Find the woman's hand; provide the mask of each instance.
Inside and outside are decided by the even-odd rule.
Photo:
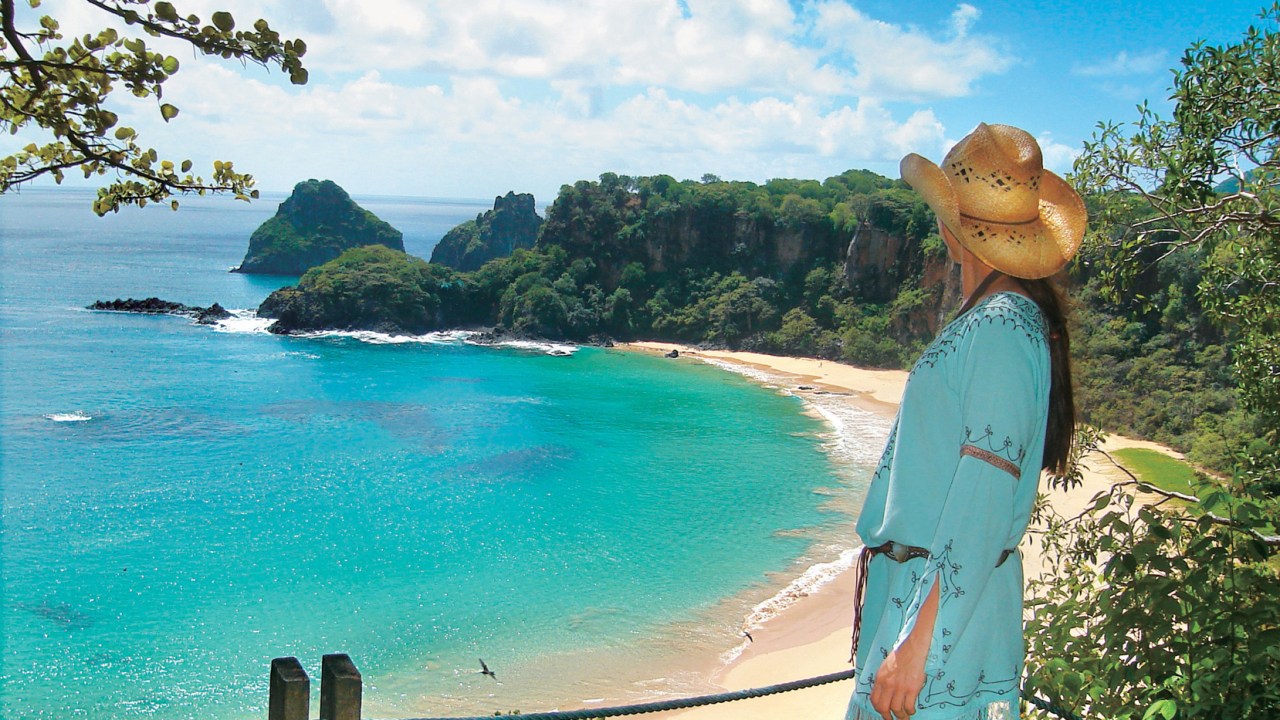
[[[915,635],[914,630],[909,639],[888,655],[878,669],[870,698],[871,704],[884,720],[905,720],[916,712],[918,697],[925,683],[924,665],[927,645],[921,650],[912,647]]]
[[[886,720],[906,720],[916,712],[918,699],[926,678],[924,670],[937,613],[939,594],[939,588],[935,582],[921,608],[914,626],[906,639],[888,655],[877,671],[870,699],[873,708]]]

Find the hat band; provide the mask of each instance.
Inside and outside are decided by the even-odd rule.
[[[1010,225],[1026,225],[1034,223],[1041,219],[1039,215],[1027,220],[1017,221],[1007,221],[990,219],[972,215],[961,212],[960,217],[973,221],[991,224]]]

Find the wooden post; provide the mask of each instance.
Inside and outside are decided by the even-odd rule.
[[[362,685],[362,676],[347,654],[325,654],[322,659],[320,703],[320,720],[361,720]]]
[[[310,680],[298,660],[294,657],[274,658],[271,663],[269,687],[269,720],[309,720]]]

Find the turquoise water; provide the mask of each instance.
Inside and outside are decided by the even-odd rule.
[[[179,213],[148,209],[98,220],[81,193],[29,191],[0,198],[0,391],[3,630],[0,711],[8,719],[73,717],[234,718],[264,716],[270,658],[295,654],[314,675],[321,653],[349,652],[364,674],[366,703],[384,715],[412,715],[436,697],[465,710],[526,701],[534,687],[591,693],[568,678],[537,677],[539,666],[590,675],[605,655],[626,666],[629,647],[651,660],[732,597],[748,597],[811,554],[822,527],[847,526],[849,515],[831,510],[831,488],[848,487],[851,480],[822,450],[824,426],[791,398],[709,365],[586,347],[569,357],[452,342],[370,343],[347,337],[281,338],[235,326],[212,330],[181,319],[83,311],[95,299],[150,295],[193,304],[253,308],[270,290],[293,279],[233,275],[253,228],[272,214],[280,197],[249,205],[219,199],[187,202]],[[405,233],[407,250],[424,257],[443,232],[490,204],[469,201],[356,198]],[[478,656],[502,673],[503,686],[477,682]]]

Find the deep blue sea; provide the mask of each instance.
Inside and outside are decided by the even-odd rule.
[[[679,691],[697,684],[686,658],[733,648],[750,610],[817,563],[838,561],[868,472],[864,449],[792,395],[699,361],[589,347],[559,358],[536,348],[484,348],[449,338],[276,337],[248,316],[214,329],[177,318],[86,311],[94,300],[133,296],[251,311],[272,290],[297,279],[233,274],[253,230],[275,212],[279,194],[248,204],[222,198],[184,199],[180,212],[148,207],[96,218],[89,191],[35,188],[0,197],[0,597],[0,715],[4,718],[261,718],[266,714],[268,667],[273,656],[298,656],[317,688],[321,654],[346,651],[364,673],[366,717],[547,709],[610,697]],[[492,206],[490,201],[356,196],[356,201],[404,232],[407,251],[425,258],[444,231]],[[480,657],[496,670],[501,685],[478,673]]]

